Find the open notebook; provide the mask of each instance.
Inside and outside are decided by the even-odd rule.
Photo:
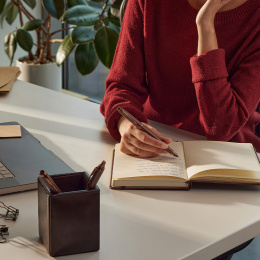
[[[237,143],[213,141],[186,141],[182,142],[175,142],[170,145],[173,150],[180,156],[177,158],[169,154],[165,154],[157,157],[149,158],[143,158],[127,155],[120,152],[119,143],[115,147],[113,165],[111,176],[111,180],[110,187],[116,189],[189,189],[191,182],[206,182],[221,183],[244,184],[260,184],[260,166],[258,158],[252,144],[248,143]]]

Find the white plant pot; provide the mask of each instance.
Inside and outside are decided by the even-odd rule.
[[[61,67],[57,67],[56,63],[43,64],[39,65],[29,64],[24,63],[17,60],[16,62],[16,66],[20,68],[21,72],[20,76],[17,78],[20,80],[32,83],[43,87],[61,92],[62,86],[62,72]]]

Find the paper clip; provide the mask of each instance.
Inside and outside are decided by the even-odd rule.
[[[10,228],[5,225],[0,225],[0,243],[5,243],[7,240],[5,236],[8,235],[9,235],[8,228]]]
[[[6,214],[4,215],[5,214],[0,214],[0,217],[4,217],[6,221],[7,220],[11,220],[16,221],[17,218],[19,214],[19,209],[17,209],[11,206],[6,206],[1,200],[0,203],[0,208],[3,208],[7,210]]]

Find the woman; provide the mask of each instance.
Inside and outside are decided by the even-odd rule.
[[[125,15],[115,56],[107,81],[107,90],[101,108],[109,131],[114,138],[121,141],[121,151],[125,153],[148,157],[164,153],[171,140],[151,128],[164,142],[158,141],[136,128],[119,114],[116,109],[119,105],[127,110],[141,121],[146,122],[147,118],[199,134],[204,135],[210,140],[217,140],[253,143],[257,151],[260,152],[260,138],[254,134],[255,127],[260,121],[260,114],[255,112],[260,99],[260,0],[177,0],[173,1],[137,0],[129,0]],[[215,259],[231,259],[232,254],[242,249],[252,241],[248,241]]]
[[[254,133],[254,129],[260,120],[260,114],[255,112],[260,99],[260,36],[259,32],[260,24],[260,0],[184,0],[168,1],[142,0],[129,0],[127,7],[113,64],[107,79],[107,88],[101,110],[111,135],[116,139],[121,141],[121,150],[128,154],[137,154],[144,157],[157,155],[165,152],[166,144],[156,140],[142,132],[133,126],[125,119],[121,118],[116,109],[119,105],[127,110],[141,121],[147,122],[147,118],[205,136],[210,140],[217,140],[253,143],[257,151],[260,152],[260,139]],[[170,139],[163,136],[153,129],[166,143],[171,143]]]

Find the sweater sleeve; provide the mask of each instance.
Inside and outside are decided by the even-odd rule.
[[[190,61],[192,72],[192,79],[195,86],[195,90],[200,113],[200,123],[206,137],[210,140],[219,140],[228,141],[245,125],[249,118],[254,112],[260,100],[260,61],[259,36],[250,47],[246,51],[233,72],[229,75],[226,67],[225,58],[225,51],[221,49],[214,50],[207,52],[202,55],[192,57]]]
[[[120,135],[117,129],[117,123],[121,115],[117,111],[117,107],[120,106],[124,108],[141,121],[147,122],[147,118],[143,114],[143,105],[147,98],[148,94],[148,90],[146,82],[144,55],[144,36],[143,29],[144,25],[143,12],[144,12],[142,0],[129,0],[127,6],[124,16],[121,30],[114,58],[106,83],[106,91],[103,102],[101,103],[100,112],[104,115],[106,124],[109,131],[113,138],[120,140]]]

